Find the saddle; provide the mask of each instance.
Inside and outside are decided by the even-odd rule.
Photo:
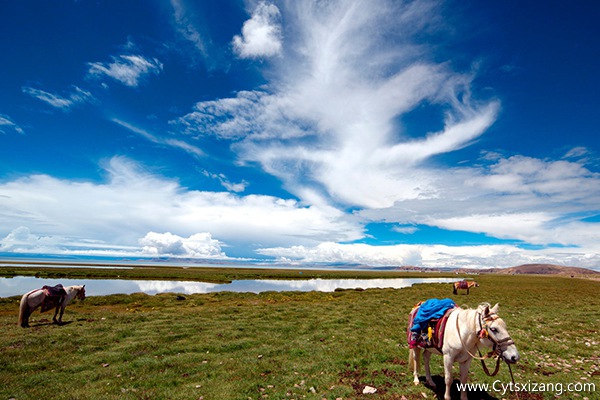
[[[47,297],[48,296],[55,297],[66,296],[67,294],[62,284],[58,284],[55,286],[48,286],[46,285],[42,287]]]
[[[58,307],[63,300],[67,295],[67,293],[62,284],[58,284],[55,286],[43,286],[42,289],[45,295],[44,299],[41,306],[41,312],[44,312],[54,308]]]
[[[440,318],[432,318],[427,321],[426,324],[420,324],[421,329],[414,331],[410,329],[413,325],[414,319],[422,302],[420,302],[412,310],[409,317],[409,323],[407,331],[407,340],[410,348],[420,347],[421,348],[434,348],[441,351],[444,341],[444,335],[447,321],[450,315],[457,307],[455,306],[447,309]]]
[[[469,285],[468,281],[464,280],[458,282],[458,289],[468,289]]]

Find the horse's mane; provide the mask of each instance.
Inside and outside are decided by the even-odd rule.
[[[475,308],[473,308],[466,304],[460,305],[459,307],[464,310],[474,310],[483,309],[486,307],[492,308],[492,306],[490,303],[486,302],[482,302]]]

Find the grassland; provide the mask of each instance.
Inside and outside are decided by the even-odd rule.
[[[407,314],[416,302],[433,297],[453,297],[458,304],[474,307],[481,302],[500,303],[501,313],[522,354],[522,359],[513,369],[516,381],[551,384],[595,383],[597,392],[578,392],[579,398],[600,399],[600,281],[539,276],[482,275],[476,278],[481,286],[467,295],[452,296],[449,284],[425,284],[406,289],[349,290],[330,293],[270,292],[259,294],[222,293],[187,295],[181,301],[175,293],[152,296],[140,294],[90,297],[67,308],[62,326],[50,325],[51,315],[34,313],[30,330],[17,327],[18,297],[0,298],[0,399],[30,399],[48,397],[55,399],[276,399],[411,399],[436,398],[436,392],[423,386],[414,387],[406,363],[405,327]],[[474,361],[469,378],[474,382],[511,382],[505,366],[496,378],[486,377]],[[520,399],[555,399],[556,392],[533,393],[519,392]],[[222,277],[261,275],[261,271],[226,271],[220,270]],[[477,392],[471,398],[516,398],[514,394],[489,393]],[[433,375],[442,375],[441,357],[433,357]],[[377,388],[377,394],[362,395],[365,384]],[[574,393],[562,393],[562,399],[575,398]],[[340,277],[335,272],[323,272],[329,277]]]

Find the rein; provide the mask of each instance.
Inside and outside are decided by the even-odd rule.
[[[456,326],[460,341],[463,347],[471,357],[475,358],[480,360],[484,371],[488,376],[496,376],[499,372],[502,350],[499,346],[505,343],[509,345],[514,344],[514,342],[510,336],[500,340],[496,340],[490,336],[487,325],[487,321],[499,318],[495,313],[484,320],[478,311],[480,330],[477,335],[479,339],[488,338],[494,345],[492,351],[488,352],[485,356],[481,356],[481,352],[479,350],[479,346],[477,346],[479,357],[472,354],[465,345],[461,335],[458,320],[458,313],[456,320]],[[484,360],[490,358],[496,358],[496,365],[493,373],[490,373],[486,365]],[[508,366],[514,388],[515,386],[515,381],[511,366],[509,362],[505,362]],[[515,394],[518,400],[519,399],[518,390]],[[482,319],[486,323],[482,325]]]
[[[510,336],[500,340],[496,340],[490,336],[487,326],[487,321],[499,318],[496,314],[485,319],[486,324],[482,324],[483,319],[478,311],[479,320],[479,324],[481,328],[477,336],[480,339],[487,338],[494,343],[493,350],[489,352],[483,357],[477,345],[479,356],[473,355],[465,345],[461,334],[459,325],[458,314],[456,320],[456,326],[459,338],[463,347],[471,357],[480,360],[484,371],[489,376],[496,376],[499,371],[502,351],[500,345],[507,343],[509,345],[514,344]],[[489,358],[496,358],[496,365],[493,373],[490,373],[484,361]],[[512,370],[511,375],[512,377]]]

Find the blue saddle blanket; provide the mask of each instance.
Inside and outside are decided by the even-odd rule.
[[[448,309],[456,307],[455,302],[451,299],[448,298],[444,299],[438,299],[434,298],[425,301],[421,304],[413,321],[413,325],[410,330],[417,333],[427,327],[427,322],[432,319],[438,319],[442,317]]]

